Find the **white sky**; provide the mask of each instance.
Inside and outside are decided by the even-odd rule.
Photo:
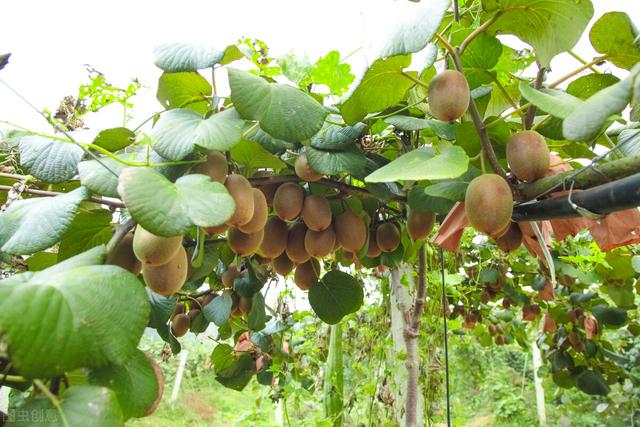
[[[285,0],[269,1],[260,0],[210,1],[183,0],[179,1],[156,1],[116,0],[108,2],[70,0],[62,1],[0,0],[0,53],[12,52],[10,63],[0,74],[0,78],[9,83],[39,108],[55,109],[63,96],[77,93],[78,84],[88,81],[83,64],[89,64],[106,75],[108,81],[124,87],[131,77],[138,77],[147,88],[134,98],[136,118],[132,124],[136,124],[161,107],[155,100],[155,90],[160,71],[153,64],[152,48],[161,42],[182,41],[198,41],[222,46],[243,36],[261,38],[270,46],[272,56],[279,56],[292,50],[301,54],[306,52],[312,61],[331,50],[338,49],[345,55],[353,51],[381,32],[379,23],[396,4],[390,0],[326,0],[319,2]],[[47,129],[47,123],[4,87],[0,85],[0,119],[39,129]],[[594,0],[596,18],[606,11],[615,10],[626,11],[640,27],[640,2],[633,0]],[[580,65],[573,58],[565,55],[556,57],[552,64],[555,73],[559,75]],[[114,108],[110,117],[101,117],[100,126],[120,126],[121,111]],[[574,49],[586,59],[591,59],[595,54],[586,38]]]

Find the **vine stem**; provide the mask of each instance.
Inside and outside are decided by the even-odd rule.
[[[51,402],[54,406],[61,417],[63,426],[66,427],[70,427],[60,403],[60,400],[52,393],[50,391],[40,380],[36,379],[35,378],[34,383],[37,387]]]
[[[117,246],[120,241],[126,236],[126,234],[136,226],[136,222],[131,218],[124,223],[117,227],[114,234],[107,244],[106,247],[108,253],[112,253]]]
[[[461,44],[459,48],[459,55],[461,55],[471,42],[478,36],[482,33],[489,27],[498,20],[502,14],[501,10],[494,15],[478,27],[470,34],[465,39]]]
[[[89,200],[93,202],[109,206],[116,208],[124,208],[125,206],[123,202],[117,199],[108,199],[97,197],[91,197]],[[24,193],[32,194],[40,196],[49,197],[53,197],[66,194],[68,193],[31,189],[28,188],[22,191]],[[0,185],[0,191],[11,191],[12,186]]]
[[[531,129],[537,111],[537,107],[535,105],[531,105],[528,109],[523,119],[523,129],[527,130]],[[538,91],[542,86],[542,85],[546,71],[545,67],[542,67],[538,62],[538,70],[535,82],[535,87]]]

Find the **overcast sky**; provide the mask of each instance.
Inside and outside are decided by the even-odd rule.
[[[271,47],[273,57],[292,51],[307,55],[313,61],[334,48],[346,54],[365,44],[375,34],[379,34],[389,10],[398,4],[390,0],[326,0],[319,2],[284,0],[273,1],[255,0],[213,1],[155,1],[115,0],[108,2],[86,1],[62,1],[1,0],[0,53],[12,52],[11,62],[0,76],[38,107],[54,110],[63,96],[77,93],[78,84],[88,81],[84,63],[106,74],[107,80],[124,87],[131,77],[138,77],[147,88],[134,101],[136,105],[134,125],[160,106],[154,102],[156,85],[160,72],[153,64],[152,49],[158,43],[176,41],[197,41],[219,45],[235,41],[241,36],[261,38]],[[46,123],[5,88],[0,85],[0,120],[7,120],[33,128],[46,129]],[[594,0],[596,18],[608,10],[626,11],[640,27],[640,2],[635,0]],[[580,65],[569,56],[559,56],[551,64],[556,74]],[[590,47],[588,39],[583,39],[575,50],[590,60],[595,53]],[[113,109],[111,117],[103,118],[102,126],[119,126],[121,111]]]

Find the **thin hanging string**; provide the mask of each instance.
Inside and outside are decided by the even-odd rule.
[[[445,360],[446,391],[446,395],[447,423],[448,427],[451,427],[450,395],[449,376],[449,363],[448,348],[447,315],[446,290],[445,283],[445,270],[443,250],[444,249],[440,248],[441,268],[442,290],[443,317],[444,319],[444,338]]]

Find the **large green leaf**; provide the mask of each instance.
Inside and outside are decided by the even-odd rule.
[[[114,391],[125,419],[144,417],[158,396],[160,387],[153,366],[144,352],[137,349],[123,365],[109,365],[89,370],[89,379],[92,384],[107,387]]]
[[[599,91],[619,82],[619,78],[612,74],[604,73],[594,73],[582,76],[572,81],[567,87],[567,93],[583,100],[587,99]]]
[[[207,150],[227,151],[237,144],[240,140],[244,123],[235,110],[231,109],[215,114],[204,120],[201,115],[190,109],[179,108],[165,112],[160,117],[153,131],[153,136],[157,141],[153,149],[166,159],[178,161],[182,159],[193,152],[197,145]]]
[[[447,179],[459,177],[467,171],[469,158],[463,149],[457,146],[443,144],[439,149],[438,155],[432,147],[421,147],[399,157],[387,165],[379,169],[365,178],[366,182],[391,182],[401,180],[420,180]]]
[[[109,151],[114,152],[122,149],[130,145],[134,142],[136,136],[134,132],[124,127],[119,127],[102,130],[97,135],[93,140],[93,144],[102,147]]]
[[[232,307],[232,298],[229,291],[225,291],[204,307],[204,315],[206,319],[219,327],[225,324],[229,319]]]
[[[0,332],[7,343],[10,358],[22,375],[29,377],[49,377],[81,367],[98,367],[109,363],[122,364],[132,355],[147,323],[149,308],[144,289],[136,277],[119,267],[108,265],[73,265],[85,259],[83,254],[78,256],[80,261],[71,258],[67,262],[36,273],[23,273],[0,281]]]
[[[352,83],[355,77],[350,71],[350,65],[345,63],[340,63],[340,53],[337,51],[331,51],[316,62],[313,67],[309,72],[312,82],[325,85],[329,88],[330,92],[339,96],[346,91],[350,83]]]
[[[54,197],[31,198],[17,201],[11,204],[9,208],[0,215],[0,251],[15,255],[30,254],[46,249],[59,241],[70,225],[82,201],[90,198],[90,192],[83,186],[66,194]]]
[[[353,146],[356,140],[364,133],[366,126],[364,123],[358,123],[353,126],[340,126],[332,124],[327,124],[315,135],[311,139],[311,146],[318,149],[325,150],[341,150]]]
[[[286,166],[286,164],[276,156],[272,154],[255,141],[247,140],[243,140],[229,151],[232,159],[232,160],[245,166],[249,169],[264,168],[280,169]]]
[[[191,226],[210,227],[222,224],[232,216],[235,210],[235,203],[223,185],[217,182],[212,182],[208,176],[197,174],[187,175],[180,178],[174,184],[159,173],[151,168],[134,167],[125,169],[120,175],[118,191],[135,221],[153,234],[167,237],[185,234]]]
[[[593,6],[589,0],[482,0],[483,10],[492,15],[500,14],[496,22],[490,26],[490,31],[495,34],[513,34],[532,46],[536,52],[537,57],[542,66],[548,67],[552,58],[559,53],[572,49],[579,39],[593,15]]]
[[[221,50],[213,46],[184,43],[168,43],[157,46],[154,50],[155,59],[154,64],[166,72],[174,72],[195,71],[201,69],[208,68],[220,62],[225,57],[225,49]]]
[[[102,195],[109,197],[118,197],[117,189],[118,179],[111,171],[115,172],[118,176],[126,166],[122,163],[108,157],[101,157],[100,161],[94,160],[89,160],[83,161],[78,164],[78,171],[81,184],[93,192]]]
[[[263,79],[247,72],[229,68],[229,82],[231,89],[231,99],[235,107],[242,117],[249,120],[258,120],[263,130],[275,138],[291,142],[297,142],[308,139],[320,130],[328,111],[313,98],[296,88],[283,84],[269,83]]]
[[[106,244],[112,236],[113,230],[111,223],[112,217],[111,211],[104,209],[94,209],[90,210],[81,210],[76,216],[62,238],[58,251],[58,260],[61,261],[81,253],[96,246]]]
[[[251,309],[248,315],[248,320],[247,320],[249,329],[253,331],[260,331],[264,329],[266,322],[266,318],[265,303],[263,295],[259,291],[253,295],[252,300]]]
[[[493,83],[495,72],[489,72],[492,68],[496,66],[502,54],[503,48],[502,44],[496,37],[483,33],[473,40],[466,48],[461,57],[461,63],[464,73],[469,85],[472,89],[476,88],[483,84]],[[455,44],[460,44],[474,30],[465,28],[454,33],[451,41]]]
[[[436,120],[424,119],[410,116],[396,115],[384,119],[385,122],[395,127],[395,128],[407,131],[413,131],[426,129],[430,129],[439,137],[448,140],[455,140],[455,131],[458,124],[456,123],[452,124],[445,122]]]
[[[187,108],[202,114],[206,113],[210,108],[206,97],[211,95],[212,88],[208,81],[197,72],[179,72],[177,73],[164,73],[160,77],[156,96],[158,100],[166,109]]]
[[[265,149],[271,153],[278,155],[284,153],[288,149],[294,149],[297,144],[274,138],[270,135],[258,127],[254,131],[247,135],[245,135],[245,138],[256,142]]]
[[[29,173],[35,177],[43,181],[53,183],[58,183],[66,181],[74,177],[77,172],[77,165],[81,161],[84,151],[78,146],[72,143],[35,135],[22,137],[19,144],[20,159],[21,165],[28,169]]]
[[[336,151],[330,150],[322,150],[311,147],[306,147],[305,152],[310,166],[316,171],[322,174],[333,175],[343,173],[348,173],[352,175],[362,175],[367,164],[367,159],[363,152],[354,144],[345,150]]]
[[[345,316],[358,310],[363,303],[364,295],[363,289],[360,283],[353,277],[346,273],[337,270],[333,270],[328,272],[319,280],[312,285],[309,291],[309,302],[312,308],[319,318],[325,322],[331,324],[336,324]]]
[[[623,12],[608,12],[603,15],[595,22],[590,31],[590,39],[592,44],[596,51],[609,56],[609,60],[619,67],[627,69],[631,69],[637,62],[640,62],[640,43],[638,38],[639,34],[629,16]]]
[[[538,90],[521,81],[519,86],[520,92],[525,99],[554,117],[564,119],[573,113],[582,103],[580,99],[560,90],[550,89],[546,89]]]
[[[625,309],[617,307],[610,307],[604,304],[600,304],[592,308],[592,312],[600,324],[614,326],[620,326],[625,324],[627,320],[627,312]]]
[[[347,124],[352,125],[360,121],[369,113],[381,111],[398,103],[404,98],[408,89],[415,84],[412,80],[403,75],[403,69],[409,66],[411,62],[410,56],[395,56],[390,58],[376,60],[360,79],[352,85],[352,89],[343,98],[340,110]],[[413,77],[417,77],[417,73],[409,72]]]
[[[578,375],[576,379],[576,385],[579,389],[585,393],[592,395],[605,395],[609,393],[610,389],[600,372],[596,371],[589,370],[585,370]]]

